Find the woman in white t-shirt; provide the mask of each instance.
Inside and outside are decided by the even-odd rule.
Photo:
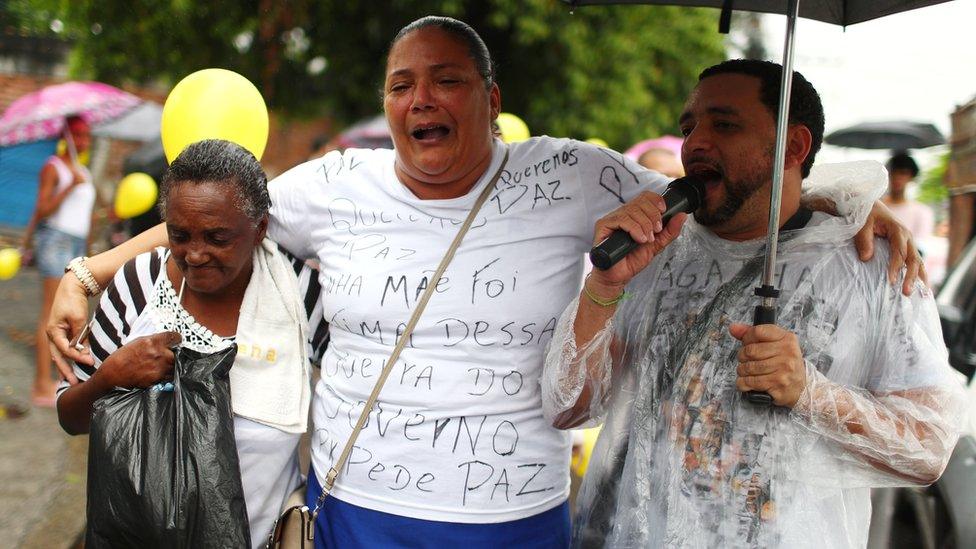
[[[40,172],[37,200],[31,226],[36,226],[34,233],[34,256],[43,281],[43,300],[37,328],[36,370],[32,391],[32,401],[36,406],[49,407],[54,406],[55,382],[51,376],[51,354],[46,342],[46,322],[57,287],[66,265],[72,258],[85,255],[92,225],[92,215],[96,194],[90,172],[66,150],[61,154],[49,156]],[[66,119],[64,136],[72,141],[78,155],[87,151],[90,145],[90,128],[85,120],[77,116],[71,116]]]
[[[58,411],[61,424],[71,435],[89,432],[93,403],[114,388],[146,388],[172,377],[175,343],[202,353],[214,353],[235,345],[239,348],[229,377],[236,439],[246,509],[253,547],[262,546],[284,502],[301,481],[298,458],[299,437],[306,431],[310,389],[308,357],[320,351],[328,334],[320,328],[319,285],[313,271],[300,260],[283,256],[265,237],[270,203],[266,177],[253,155],[234,143],[209,139],[189,146],[171,165],[161,185],[161,214],[168,224],[169,236],[167,246],[139,255],[118,271],[104,292],[91,325],[90,342],[94,365],[76,364],[73,374],[83,382],[72,386],[63,381],[58,392]],[[113,533],[95,532],[95,539],[104,539]],[[145,528],[162,530],[166,525],[146,524]]]
[[[368,395],[424,288],[433,285],[437,289],[391,374],[316,524],[316,547],[566,547],[569,542],[569,435],[550,428],[543,417],[539,388],[544,348],[551,338],[558,315],[579,289],[585,252],[591,245],[594,220],[644,190],[662,191],[667,180],[613,151],[573,140],[541,137],[508,146],[492,137],[492,124],[502,106],[486,44],[467,24],[445,17],[425,17],[403,28],[394,39],[387,59],[384,105],[396,149],[336,151],[290,170],[269,184],[272,202],[269,236],[298,257],[318,259],[321,265],[322,303],[331,338],[313,401],[312,463],[307,500],[311,506],[320,492],[319,484],[339,456]],[[62,303],[51,320],[52,341],[70,357],[86,360],[64,343],[84,315],[83,292],[73,275],[66,275]],[[498,180],[442,279],[429,278],[476,199],[497,172]],[[153,229],[117,249],[85,262],[98,282],[123,258],[160,242],[162,229]]]

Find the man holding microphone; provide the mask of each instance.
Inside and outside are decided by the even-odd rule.
[[[617,264],[590,274],[578,299],[564,312],[548,353],[542,384],[546,417],[559,429],[605,422],[579,500],[573,541],[581,546],[646,547],[854,547],[866,544],[870,511],[869,487],[930,484],[940,476],[956,441],[963,405],[961,388],[948,365],[932,295],[919,283],[907,297],[889,283],[887,245],[878,240],[876,257],[863,264],[851,240],[884,186],[884,172],[878,164],[856,163],[819,169],[806,185],[826,180],[848,191],[837,197],[838,218],[801,208],[801,182],[808,177],[823,136],[823,110],[816,89],[795,72],[787,138],[776,287],[781,290],[778,325],[749,326],[762,270],[776,132],[775,113],[782,67],[766,61],[731,60],[704,70],[681,115],[684,169],[704,184],[703,202],[690,219],[679,213],[662,225],[663,199],[644,194],[598,221],[596,242],[622,228],[639,244]],[[753,405],[742,396],[746,390],[769,393],[773,406]]]

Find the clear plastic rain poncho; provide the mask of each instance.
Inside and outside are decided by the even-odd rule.
[[[573,301],[561,319],[548,353],[542,385],[545,416],[559,426],[604,424],[578,499],[573,544],[582,547],[864,547],[870,518],[869,487],[930,484],[942,472],[956,441],[964,410],[962,381],[949,367],[933,298],[920,283],[909,299],[887,281],[888,245],[878,239],[874,260],[862,263],[851,241],[884,188],[887,174],[876,162],[860,162],[816,168],[803,189],[833,198],[841,216],[814,213],[805,228],[781,234],[775,284],[781,290],[777,324],[797,334],[807,367],[807,386],[794,409],[753,406],[735,388],[739,342],[727,332],[730,322],[751,322],[763,265],[763,241],[733,242],[720,239],[688,218],[681,235],[627,286],[628,296],[609,323],[583,348],[577,349],[572,328],[578,301]]]

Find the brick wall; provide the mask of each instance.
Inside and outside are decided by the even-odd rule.
[[[306,121],[299,121],[283,118],[271,113],[269,140],[262,162],[269,176],[273,177],[296,165],[308,160],[312,150],[312,145],[319,136],[325,135],[334,136],[331,120],[323,118]]]
[[[48,77],[33,75],[7,74],[0,74],[0,113],[4,110],[14,101],[20,97],[48,85],[59,83],[64,80],[53,77]]]
[[[960,256],[964,248],[976,233],[976,96],[971,101],[958,107],[952,114],[952,132],[950,136],[951,153],[946,180],[950,193],[949,219],[950,223],[948,265],[953,265]]]

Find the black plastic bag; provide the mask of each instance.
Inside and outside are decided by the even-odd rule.
[[[228,374],[236,354],[236,345],[226,350],[206,355],[182,347],[176,351],[172,392],[153,389],[130,391],[116,390],[96,401],[91,424],[89,450],[86,548],[108,547],[168,548],[235,547],[249,548],[251,544],[234,433]]]

